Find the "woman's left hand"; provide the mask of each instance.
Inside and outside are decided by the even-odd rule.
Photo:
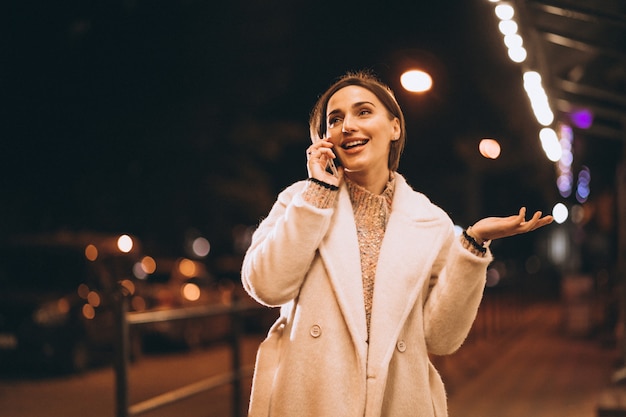
[[[477,242],[481,244],[485,241],[497,239],[525,233],[532,231],[551,223],[553,220],[553,216],[549,215],[543,217],[540,211],[535,212],[533,216],[530,220],[526,221],[525,217],[526,213],[526,208],[522,207],[517,215],[506,217],[490,217],[480,220],[468,229],[467,233],[474,238]]]

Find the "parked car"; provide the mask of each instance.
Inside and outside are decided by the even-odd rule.
[[[203,262],[182,257],[177,258],[159,258],[153,260],[153,266],[145,278],[146,285],[145,290],[147,308],[151,310],[167,310],[208,306],[227,307],[232,304],[234,287],[231,281],[217,281]],[[153,345],[163,344],[167,346],[175,346],[187,348],[198,348],[217,341],[224,340],[231,333],[231,325],[230,316],[225,315],[179,319],[146,324],[141,326],[141,330],[146,340],[145,344],[148,349]]]
[[[50,235],[26,236],[0,242],[0,371],[7,367],[70,371],[81,371],[103,359],[111,357],[115,335],[113,303],[115,295],[122,293],[131,298],[130,305],[139,308],[145,307],[138,292],[141,284],[132,274],[133,267],[141,256],[141,248],[137,239],[127,235],[119,236],[79,233],[62,233]],[[139,338],[130,336],[135,355],[140,351]]]

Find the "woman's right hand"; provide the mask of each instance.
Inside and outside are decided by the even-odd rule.
[[[337,167],[337,176],[336,176],[326,170],[328,164],[334,160],[336,156],[332,150],[333,144],[327,139],[322,139],[312,144],[307,150],[307,171],[310,178],[313,178],[338,187],[343,177],[343,167]]]

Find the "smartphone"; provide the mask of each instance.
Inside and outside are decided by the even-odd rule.
[[[338,178],[338,173],[335,162],[333,159],[329,159],[327,164],[326,167],[326,171],[334,176]],[[327,138],[322,138],[324,139],[320,139],[320,140],[324,140]],[[337,157],[336,159],[340,162]]]

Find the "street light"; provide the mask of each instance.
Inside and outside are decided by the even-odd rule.
[[[410,70],[403,73],[400,78],[401,84],[407,91],[411,92],[420,93],[425,92],[430,90],[433,84],[431,76],[427,73],[421,70]]]

